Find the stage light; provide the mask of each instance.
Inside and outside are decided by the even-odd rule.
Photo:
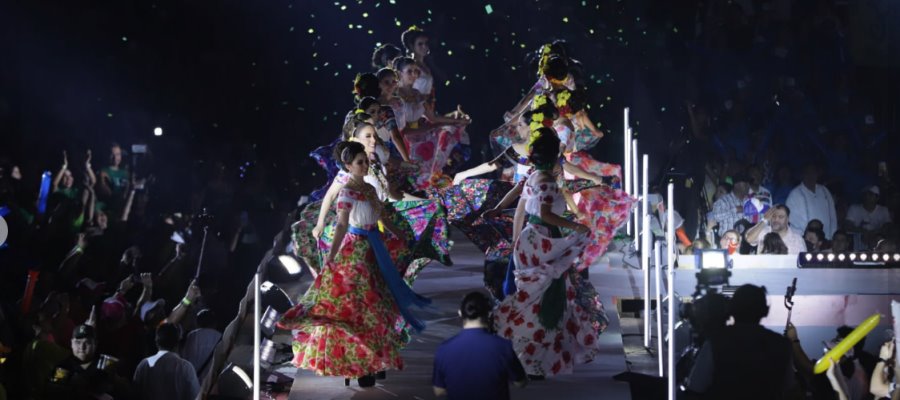
[[[261,332],[265,337],[270,338],[274,335],[276,328],[276,323],[280,320],[281,314],[270,306],[265,309],[260,322],[261,326]]]
[[[285,253],[278,256],[270,258],[268,263],[267,278],[274,282],[290,282],[300,278],[303,271],[303,262],[289,253]]]
[[[816,256],[817,261],[823,261],[825,259],[825,255],[821,253],[817,253]]]
[[[896,262],[900,262],[900,253],[895,253],[893,256],[893,260]]]
[[[276,352],[276,348],[275,343],[271,340],[267,339],[263,339],[260,348],[260,358],[261,364],[265,370],[271,367],[275,359]]]
[[[162,136],[163,134],[163,129],[160,127],[155,127],[153,131],[155,137],[156,136]]]
[[[218,393],[233,398],[248,398],[252,395],[253,381],[251,377],[240,367],[233,364],[229,364],[223,370],[217,379]]]
[[[848,255],[850,261],[855,261],[857,257],[855,253],[850,253],[849,256]]]
[[[806,256],[805,257],[806,261],[812,261],[813,257],[813,255],[812,253],[808,253],[804,255]]]
[[[846,255],[842,253],[839,253],[837,257],[839,261],[845,261],[846,257]]]
[[[827,259],[829,262],[834,261],[835,257],[836,256],[832,253],[830,253],[827,255]]]
[[[868,259],[868,255],[866,253],[862,253],[859,255],[859,259],[862,261],[867,261]]]
[[[261,299],[261,307],[270,307],[280,313],[284,313],[294,306],[288,295],[280,288],[271,282],[267,281],[260,284]]]

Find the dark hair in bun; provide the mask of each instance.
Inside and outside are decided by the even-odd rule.
[[[564,80],[568,74],[568,62],[566,58],[559,56],[550,56],[543,69],[541,72],[549,78],[560,81]]]
[[[357,104],[357,108],[358,110],[362,110],[364,111],[373,105],[378,105],[379,103],[376,97],[367,96],[358,100]]]
[[[365,148],[361,143],[349,141],[342,141],[335,146],[333,152],[333,157],[338,166],[344,171],[348,171],[346,165],[352,162],[359,153],[365,153]]]
[[[416,40],[421,37],[429,37],[429,34],[425,31],[413,25],[401,34],[401,40],[403,45],[407,52],[407,53],[412,54],[414,45]]]
[[[553,129],[546,127],[541,127],[532,133],[532,138],[529,143],[529,160],[538,170],[549,170],[554,166],[559,156],[560,146],[560,141],[556,133]]]
[[[416,63],[414,59],[409,57],[401,57],[393,60],[393,69],[399,73],[406,67],[410,65],[415,65]]]
[[[385,43],[374,50],[372,57],[372,66],[377,69],[390,66],[393,59],[403,55],[402,50],[394,44],[389,43]]]
[[[487,319],[491,311],[491,304],[489,298],[482,292],[475,291],[467,294],[463,299],[460,305],[460,312],[463,318],[468,320]]]
[[[354,93],[357,99],[360,99],[364,97],[373,97],[378,98],[380,94],[379,80],[374,73],[363,73],[357,75],[354,84]]]

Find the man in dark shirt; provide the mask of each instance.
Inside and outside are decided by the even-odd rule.
[[[65,360],[55,369],[48,388],[48,398],[56,398],[93,399],[108,393],[114,397],[128,397],[130,389],[126,381],[115,374],[115,358],[97,354],[97,341],[95,328],[90,325],[79,325],[74,329],[71,344],[72,355]],[[102,358],[102,362],[97,362]]]
[[[734,325],[726,327],[704,344],[699,353],[695,364],[689,378],[688,388],[694,392],[702,393],[704,398],[715,399],[782,399],[794,385],[791,363],[791,345],[788,339],[759,325],[759,321],[768,314],[765,288],[747,284],[738,288],[730,302],[731,315],[734,319]]]
[[[488,332],[491,306],[487,296],[479,292],[472,292],[464,297],[459,312],[464,321],[463,331],[444,342],[438,349],[435,356],[433,372],[433,385],[436,396],[447,396],[448,399],[484,400],[505,400],[510,399],[508,382],[513,381],[517,387],[524,387],[527,382],[526,374],[514,351],[510,341]]]

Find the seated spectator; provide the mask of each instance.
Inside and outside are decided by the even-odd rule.
[[[747,284],[737,289],[730,302],[730,313],[734,320],[734,325],[725,327],[712,337],[702,346],[688,380],[688,387],[691,391],[703,394],[703,398],[718,399],[784,399],[794,386],[793,371],[791,364],[791,343],[779,334],[768,330],[759,324],[761,319],[768,314],[769,308],[767,304],[765,288]]]
[[[798,228],[806,226],[811,219],[818,219],[823,222],[823,230],[827,239],[831,237],[838,226],[835,203],[830,192],[825,186],[818,184],[819,176],[818,167],[813,164],[809,164],[805,167],[803,180],[800,185],[794,188],[788,197],[785,205],[791,210],[790,221],[791,225]]]
[[[742,241],[742,237],[737,231],[733,230],[727,230],[722,236],[719,242],[719,248],[728,250],[729,254],[733,254],[740,249]]]
[[[806,244],[807,251],[812,252],[820,252],[826,250],[830,247],[828,242],[825,240],[823,231],[819,229],[808,228],[804,233],[804,240]]]
[[[757,254],[763,254],[763,240],[768,233],[777,233],[783,243],[787,248],[787,254],[798,254],[807,250],[805,242],[801,236],[788,227],[788,222],[791,212],[788,207],[778,204],[771,208],[764,214],[762,220],[757,224],[748,230],[746,234],[746,240],[750,245],[757,246]]]
[[[830,251],[834,253],[839,253],[853,251],[853,244],[852,239],[846,231],[842,230],[836,230],[832,238]]]
[[[788,254],[788,249],[784,242],[779,234],[774,232],[771,232],[766,234],[763,240],[762,248],[760,254],[768,254],[781,255]]]
[[[203,309],[198,312],[196,317],[198,328],[188,333],[182,346],[182,357],[193,365],[199,376],[203,376],[205,371],[211,362],[212,356],[216,346],[222,337],[222,333],[215,329],[216,322],[212,311],[208,309]]]
[[[464,320],[463,331],[442,343],[435,354],[432,380],[436,397],[446,396],[450,399],[475,399],[495,400],[511,399],[508,385],[511,380],[517,387],[524,387],[527,382],[524,368],[519,361],[510,341],[495,335],[489,331],[491,303],[487,296],[479,292],[471,292],[465,296],[460,306],[459,313]]]
[[[148,400],[191,400],[196,398],[200,390],[199,382],[194,367],[175,353],[179,340],[179,329],[172,323],[163,323],[156,331],[156,343],[159,350],[155,355],[143,359],[136,369],[133,380],[135,388],[141,399]]]

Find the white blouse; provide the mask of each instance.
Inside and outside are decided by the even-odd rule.
[[[337,202],[337,210],[343,210],[345,209],[350,211],[349,222],[350,226],[366,229],[370,229],[374,227],[378,221],[378,217],[373,206],[366,198],[364,194],[358,191],[345,187],[340,192]]]
[[[565,211],[567,206],[558,186],[555,181],[545,182],[538,183],[543,178],[543,174],[539,171],[534,171],[526,181],[522,196],[526,200],[525,207],[526,213],[537,216],[541,216],[541,206],[545,204],[551,205],[551,211],[558,215],[562,215]]]

